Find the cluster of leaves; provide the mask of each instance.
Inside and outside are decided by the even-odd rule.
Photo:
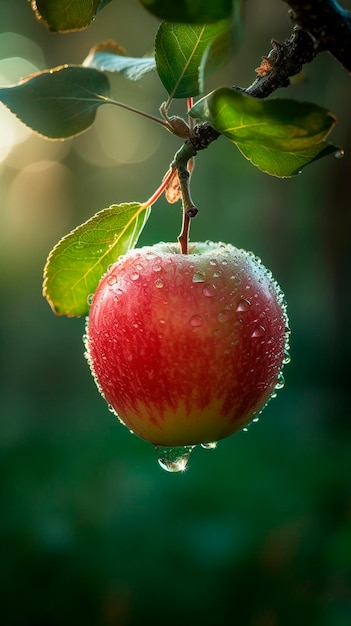
[[[106,104],[119,106],[147,116],[169,128],[164,119],[150,116],[110,97],[110,82],[106,73],[117,72],[133,82],[151,71],[156,71],[169,95],[163,110],[167,112],[174,98],[188,99],[201,96],[188,113],[199,123],[207,122],[217,131],[234,143],[245,157],[261,170],[274,176],[285,177],[296,175],[306,165],[339,149],[325,140],[336,121],[331,113],[319,106],[286,99],[257,100],[236,89],[222,87],[204,96],[206,77],[230,58],[238,46],[241,35],[238,1],[226,0],[183,0],[174,4],[163,0],[139,0],[143,6],[162,20],[155,38],[153,55],[139,58],[129,56],[119,44],[110,40],[94,46],[81,65],[64,65],[30,75],[13,86],[0,88],[0,100],[30,128],[50,139],[66,139],[87,130],[94,122],[98,108]],[[151,204],[147,202],[115,205],[98,213],[59,242],[50,255],[45,270],[44,293],[56,314],[83,315],[89,311],[89,298],[109,264],[135,245],[148,216]],[[64,32],[86,28],[96,16],[112,0],[64,0],[58,3],[53,0],[31,0],[37,18],[53,31]]]

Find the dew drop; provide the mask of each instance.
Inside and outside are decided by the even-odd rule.
[[[130,277],[132,281],[137,281],[139,279],[140,275],[138,272],[132,272],[132,273]]]
[[[215,286],[208,283],[209,284],[205,284],[203,288],[203,295],[207,297],[214,297],[216,294],[216,290]]]
[[[136,270],[140,272],[141,270],[142,272],[143,266],[143,265],[139,263],[140,264],[138,264],[135,266]]]
[[[291,362],[291,358],[290,354],[288,350],[285,350],[284,353],[284,358],[282,362],[284,366],[290,363]]]
[[[217,442],[209,442],[207,443],[202,443],[201,446],[202,448],[210,450],[211,449],[215,449],[217,446]]]
[[[158,279],[154,282],[155,287],[159,289],[163,288],[164,284],[162,280]]]
[[[192,327],[198,327],[202,326],[203,322],[203,318],[199,315],[194,315],[190,318],[189,322]]]
[[[87,297],[87,303],[90,307],[93,301],[94,294],[92,293],[90,293]]]
[[[238,312],[246,312],[250,309],[251,305],[250,301],[249,301],[245,299],[241,299],[238,304],[236,310]]]
[[[174,473],[177,472],[182,472],[186,469],[190,454],[195,447],[196,446],[193,445],[189,446],[165,447],[159,446],[155,446],[158,456],[158,462],[161,468],[168,472]]]
[[[152,268],[154,272],[160,272],[162,268],[161,269],[161,265],[157,264],[153,265],[153,268]]]
[[[251,337],[254,338],[258,338],[264,336],[265,332],[266,332],[264,327],[260,325],[257,325],[253,331]]]
[[[280,371],[277,382],[275,386],[275,390],[279,390],[283,388],[285,384],[285,381],[284,376]]]
[[[194,273],[192,280],[192,282],[197,283],[201,282],[200,283],[205,281],[205,275],[203,272],[199,271],[198,271]]]
[[[107,277],[107,281],[108,285],[112,286],[113,285],[117,282],[117,276],[114,274],[112,274]]]
[[[341,149],[337,151],[334,156],[339,159],[344,157],[345,153],[346,152],[342,149]]]

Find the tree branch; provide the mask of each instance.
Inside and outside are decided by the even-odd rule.
[[[283,0],[291,7],[290,16],[294,23],[300,26],[313,36],[315,40],[315,44],[319,51],[325,50],[331,53],[343,66],[347,70],[351,73],[351,12],[342,8],[336,0],[310,0],[306,2],[302,0]]]
[[[259,98],[265,98],[279,88],[288,86],[291,78],[302,70],[303,65],[312,61],[319,52],[328,51],[351,73],[351,12],[343,9],[336,0],[282,0],[291,7],[289,13],[295,25],[289,38],[282,44],[275,40],[271,41],[273,47],[267,56],[262,57],[261,65],[256,69],[257,77],[248,88],[233,87],[243,93]],[[187,143],[191,145],[195,153],[208,147],[220,134],[206,122],[195,126]]]

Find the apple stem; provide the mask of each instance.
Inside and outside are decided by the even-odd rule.
[[[192,200],[190,189],[190,182],[191,172],[193,168],[193,160],[196,153],[190,142],[186,142],[176,154],[173,163],[171,164],[171,168],[176,168],[178,172],[178,175],[182,198],[183,210],[183,216],[181,233],[178,238],[182,254],[188,254],[188,248],[190,224],[191,219],[197,215],[198,211]]]

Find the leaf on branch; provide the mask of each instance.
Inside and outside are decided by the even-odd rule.
[[[233,8],[233,0],[177,0],[177,2],[171,2],[168,0],[140,0],[141,4],[152,14],[161,19],[170,22],[206,24],[228,18],[231,16]],[[237,4],[239,0],[235,0]]]
[[[115,262],[117,258],[135,246],[150,213],[150,208],[135,202],[111,206],[101,211],[67,235],[56,245],[49,255],[44,271],[43,293],[55,313],[59,315],[80,316],[87,314],[89,310],[89,296],[94,293],[101,278],[110,264]]]
[[[108,101],[110,86],[108,79],[104,74],[96,69],[65,65],[31,75],[12,86],[0,88],[0,100],[24,123],[38,133],[48,138],[55,139],[64,139],[79,134],[91,126],[95,119],[97,108]]]
[[[204,89],[204,82],[209,73],[216,69],[231,57],[235,45],[236,35],[235,25],[229,20],[224,20],[211,24],[195,25],[163,22],[158,29],[155,42],[155,54],[157,70],[161,80],[171,98],[187,98],[202,93]]]
[[[87,28],[95,18],[96,14],[108,4],[112,0],[76,0],[72,2],[72,0],[60,0],[60,3],[55,0],[31,0],[31,6],[38,21],[43,22],[50,31],[59,32],[68,32],[80,30]]]
[[[129,57],[123,47],[113,40],[107,40],[96,45],[90,50],[88,55],[84,61],[83,66],[94,68],[103,71],[107,71],[121,74],[130,80],[135,81],[140,79],[147,73],[157,68],[154,57]]]
[[[324,108],[317,105],[286,99],[271,99],[263,100],[251,97],[229,88],[221,88],[214,91],[196,103],[189,113],[194,117],[207,122],[219,132],[235,143],[244,156],[263,172],[280,177],[288,177],[298,174],[302,168],[317,159],[337,151],[339,147],[325,141],[336,122],[336,118]]]

